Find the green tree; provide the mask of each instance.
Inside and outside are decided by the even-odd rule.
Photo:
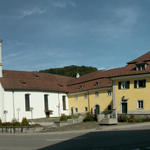
[[[97,68],[96,67],[86,66],[80,66],[73,65],[69,66],[66,66],[62,68],[52,68],[44,70],[40,70],[39,72],[42,72],[55,74],[67,76],[72,77],[76,77],[76,74],[79,73],[80,75],[81,76],[92,72],[97,71]]]

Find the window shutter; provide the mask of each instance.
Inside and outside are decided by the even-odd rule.
[[[143,80],[143,87],[146,87],[146,80]]]
[[[130,87],[130,81],[127,81],[126,84],[126,88],[129,89]]]
[[[135,80],[134,83],[134,88],[137,88],[137,80]]]
[[[118,89],[121,89],[121,82],[119,82],[118,85]]]

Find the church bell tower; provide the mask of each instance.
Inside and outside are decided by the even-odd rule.
[[[2,40],[0,40],[0,77],[3,77],[2,70]]]

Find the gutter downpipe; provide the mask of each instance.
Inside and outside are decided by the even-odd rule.
[[[113,80],[113,109],[114,117],[117,118],[117,114],[116,105],[116,99],[115,86],[116,82],[117,81]]]
[[[59,92],[58,93],[58,114],[60,118],[60,103]]]
[[[12,91],[13,104],[13,119],[15,119],[15,111],[14,98],[14,91]]]
[[[91,113],[90,110],[90,102],[89,91],[87,91],[88,95],[88,107],[89,113]]]

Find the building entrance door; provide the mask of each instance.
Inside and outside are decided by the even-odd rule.
[[[101,114],[100,113],[100,107],[101,106],[97,105],[95,107],[95,115]]]
[[[127,103],[122,103],[122,114],[127,114]]]

